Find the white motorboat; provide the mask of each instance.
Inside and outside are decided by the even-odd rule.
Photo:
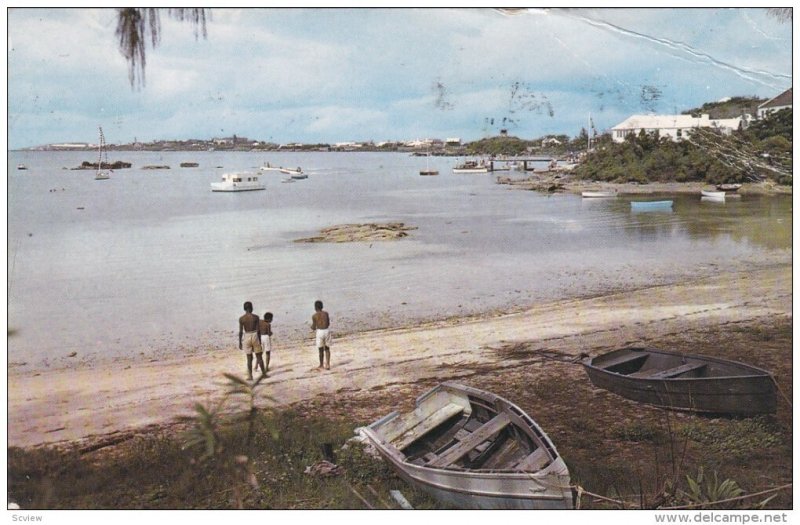
[[[453,173],[487,173],[489,170],[488,166],[482,161],[467,161],[463,163],[458,165],[453,168]]]
[[[266,189],[264,184],[260,182],[258,174],[246,172],[235,172],[231,173],[226,173],[222,175],[221,182],[217,182],[211,183],[211,190],[215,192],[234,192],[245,191],[262,190]]]
[[[581,194],[583,198],[613,198],[617,196],[617,193],[614,191],[583,191]]]
[[[717,191],[701,190],[701,196],[710,199],[720,200],[724,200],[726,196],[726,191]]]

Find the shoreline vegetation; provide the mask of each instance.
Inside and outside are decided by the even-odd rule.
[[[23,509],[105,508],[203,508],[342,509],[397,508],[388,490],[400,490],[415,508],[441,508],[440,503],[410,489],[387,466],[350,441],[356,429],[390,412],[410,408],[414,398],[441,381],[456,381],[490,391],[515,402],[543,427],[569,465],[573,485],[584,491],[580,508],[655,508],[699,504],[704,508],[787,508],[791,506],[792,454],[792,320],[791,263],[765,268],[533,306],[524,311],[350,334],[335,340],[331,372],[313,372],[315,357],[304,340],[276,350],[269,378],[255,385],[235,381],[239,353],[211,351],[189,368],[181,357],[156,363],[130,363],[121,371],[118,363],[86,369],[46,371],[39,375],[9,373],[9,498]],[[633,343],[740,360],[772,371],[780,392],[777,414],[741,420],[670,412],[625,400],[592,386],[575,359]],[[776,490],[760,497],[714,505],[724,480],[730,497]]]

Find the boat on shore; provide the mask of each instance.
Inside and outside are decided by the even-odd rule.
[[[419,397],[412,411],[402,414],[395,411],[360,429],[359,433],[390,463],[404,480],[441,501],[460,509],[571,509],[573,505],[568,468],[551,441],[538,425],[516,405],[492,393],[453,383],[442,383]]]
[[[614,198],[618,195],[616,191],[582,191],[581,194],[583,198]]]
[[[664,211],[671,210],[673,206],[673,200],[661,200],[659,201],[631,201],[630,205],[632,211]]]
[[[217,182],[211,183],[211,190],[214,192],[234,192],[247,191],[262,190],[266,189],[263,183],[260,182],[258,174],[243,172],[235,172],[231,173],[226,173],[222,175],[221,182]]]
[[[584,360],[583,365],[592,383],[596,386],[632,400],[670,409],[704,413],[749,416],[775,413],[777,403],[775,381],[769,372],[740,362],[706,356],[678,353],[646,348],[624,348]]]
[[[742,186],[742,184],[720,184],[716,185],[716,190],[722,191],[728,193],[733,193],[738,191]]]
[[[489,169],[487,165],[482,161],[467,161],[463,163],[456,165],[453,169],[453,173],[488,173]]]

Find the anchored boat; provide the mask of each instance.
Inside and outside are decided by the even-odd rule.
[[[472,509],[571,509],[573,504],[568,469],[552,442],[536,423],[516,405],[494,394],[454,383],[442,383],[418,398],[414,410],[403,414],[394,412],[359,430],[408,483],[457,508]]]
[[[774,379],[769,372],[753,366],[733,361],[706,356],[676,353],[646,348],[625,348],[584,360],[583,365],[591,381],[595,386],[608,390],[626,398],[666,408],[698,412],[740,415],[750,415],[775,413],[777,403]]]
[[[215,192],[237,192],[242,191],[265,190],[265,185],[260,182],[257,174],[245,172],[235,172],[223,174],[221,182],[211,183],[211,190]]]

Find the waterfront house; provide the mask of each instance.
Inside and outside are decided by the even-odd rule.
[[[758,106],[757,115],[757,119],[764,119],[769,114],[781,110],[781,109],[792,108],[792,99],[793,97],[792,88],[789,89]]]
[[[658,132],[659,137],[668,137],[675,141],[680,140],[685,137],[687,133],[694,129],[701,128],[707,128],[714,129],[726,135],[733,131],[742,129],[745,121],[742,117],[727,119],[710,119],[708,114],[703,114],[698,117],[690,115],[634,115],[628,118],[621,123],[611,128],[613,142],[623,142],[628,135],[638,135],[642,130],[650,134]]]

